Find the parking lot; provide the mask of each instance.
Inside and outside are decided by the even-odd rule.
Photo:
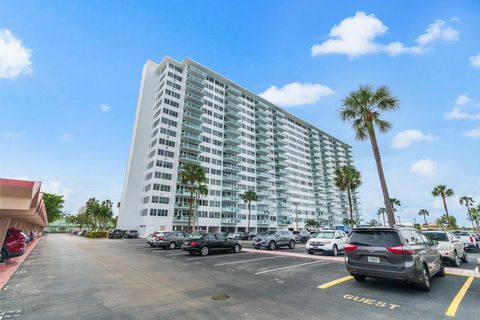
[[[427,293],[417,290],[414,286],[399,282],[369,279],[364,283],[357,283],[349,277],[343,264],[306,255],[300,243],[295,250],[283,249],[274,252],[295,252],[303,255],[293,256],[271,255],[269,251],[213,254],[206,257],[192,256],[179,250],[166,250],[148,247],[142,239],[122,240],[92,240],[69,235],[50,235],[44,238],[2,291],[0,320],[9,318],[24,319],[273,319],[400,319],[417,318],[421,314],[423,319],[477,319],[479,314],[480,278],[463,276],[449,275],[443,278],[437,277],[432,280],[432,290]],[[474,262],[464,266],[471,271],[475,266]],[[472,261],[479,255],[471,254]]]

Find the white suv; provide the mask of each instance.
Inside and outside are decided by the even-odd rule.
[[[337,257],[339,251],[343,251],[346,242],[348,238],[347,234],[340,230],[322,230],[317,233],[315,237],[308,240],[306,244],[306,249],[309,254],[313,254],[316,252],[329,253]]]

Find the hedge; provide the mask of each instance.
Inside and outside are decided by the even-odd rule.
[[[109,234],[109,232],[107,231],[89,231],[85,233],[84,236],[90,238],[107,238]]]

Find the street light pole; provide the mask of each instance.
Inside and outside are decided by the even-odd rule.
[[[398,219],[400,226],[401,224],[401,222],[400,217],[401,216],[397,215],[397,219]]]
[[[295,213],[296,219],[295,217],[296,223],[296,229],[298,232],[298,212],[297,208],[299,204],[298,202],[294,202],[293,204],[295,205]]]

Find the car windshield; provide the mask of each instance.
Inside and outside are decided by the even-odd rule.
[[[174,233],[172,232],[165,232],[161,233],[157,233],[157,236],[163,236],[168,237],[172,235]]]
[[[449,241],[447,234],[444,232],[425,232],[424,234],[429,240],[436,241]]]
[[[455,234],[457,236],[469,236],[471,235],[467,232],[463,231],[454,231],[453,234]]]
[[[332,239],[334,236],[335,232],[318,232],[320,233],[316,234],[315,238],[321,238]]]
[[[275,231],[271,230],[273,231],[267,231],[260,234],[261,235],[273,235],[277,232]]]
[[[369,230],[367,231],[354,231],[350,237],[350,243],[359,246],[385,247],[401,245],[401,242],[397,232],[393,231],[385,230]]]

